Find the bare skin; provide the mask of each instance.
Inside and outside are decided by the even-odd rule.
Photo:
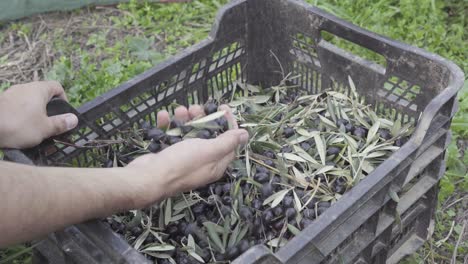
[[[136,159],[125,168],[97,169],[35,167],[0,161],[0,244],[0,248],[13,244],[33,239],[72,224],[95,218],[103,217],[113,213],[146,206],[179,192],[196,188],[218,179],[235,156],[235,151],[238,146],[247,142],[249,136],[245,130],[238,129],[228,107],[222,106],[222,110],[227,110],[226,116],[234,128],[215,139],[204,140],[200,139],[185,140],[170,147],[157,154],[147,154]],[[65,98],[63,90],[57,82],[42,82],[13,87],[0,95],[0,147],[11,147],[20,148],[34,146],[46,138],[66,131],[74,127],[71,116],[46,117],[45,106],[49,99],[56,95]],[[182,107],[175,110],[175,118],[184,122],[204,114],[201,106],[192,106],[189,109]],[[170,121],[169,114],[163,111],[158,113],[158,126],[167,126]],[[25,130],[19,134],[16,130]]]

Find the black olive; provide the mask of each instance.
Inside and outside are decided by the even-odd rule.
[[[124,231],[126,227],[125,224],[121,223],[120,222],[117,228],[117,231],[121,233]]]
[[[172,236],[173,235],[177,234],[179,232],[179,228],[178,230],[177,226],[173,225],[168,225],[165,230],[165,232]]]
[[[283,206],[286,208],[292,207],[293,205],[293,197],[291,196],[285,196],[283,200],[282,201]]]
[[[335,193],[344,194],[345,190],[346,192],[346,187],[343,185],[336,184],[336,181],[333,187],[333,189]]]
[[[177,226],[177,227],[179,231],[179,232],[184,233],[186,232],[187,224],[188,223],[184,221],[180,221]]]
[[[172,120],[170,123],[170,129],[182,127],[180,126],[183,126],[183,123],[181,121],[177,120]]]
[[[278,206],[274,208],[273,211],[274,215],[277,216],[281,216],[283,213],[283,208]]]
[[[336,123],[339,128],[341,125],[346,126],[349,122],[348,120],[344,119],[338,119]]]
[[[406,143],[407,139],[408,138],[399,138],[395,140],[394,145],[398,147],[400,147],[404,145]]]
[[[200,203],[196,205],[191,209],[193,213],[199,215],[197,214],[201,214],[205,211],[206,207],[206,204],[202,203]]]
[[[233,246],[233,247],[228,248],[226,252],[227,257],[230,259],[234,259],[238,256],[239,256],[240,253],[238,247]]]
[[[148,130],[147,135],[148,138],[153,140],[154,141],[163,141],[166,136],[166,134],[161,129],[155,128],[151,128],[153,129]]]
[[[224,261],[226,259],[224,254],[218,253],[214,255],[214,257],[216,261]]]
[[[184,235],[189,235],[194,234],[198,231],[199,227],[198,229],[197,223],[189,223],[185,229]]]
[[[265,160],[263,161],[265,165],[272,167],[275,167],[275,165],[273,161],[268,159],[269,160]]]
[[[273,118],[274,120],[280,122],[278,121],[282,121],[281,120],[283,116],[283,115],[284,114],[280,113],[278,114]]]
[[[156,241],[155,237],[150,234],[148,234],[148,235],[144,241],[145,244],[148,244],[156,242]]]
[[[353,125],[350,123],[349,123],[345,125],[345,129],[347,133],[353,133],[354,129],[355,129]]]
[[[257,216],[254,220],[253,225],[253,229],[255,230],[259,230],[261,228],[262,224],[261,219],[258,217]],[[265,212],[262,213],[265,214]]]
[[[162,148],[160,143],[156,142],[155,143],[154,141],[149,144],[148,149],[150,152],[155,153],[159,152],[161,149]]]
[[[304,191],[300,189],[296,189],[295,191],[298,196],[298,197],[302,198],[305,194],[305,192]]]
[[[142,229],[140,227],[136,226],[134,227],[132,227],[129,231],[133,234],[131,235],[138,236],[142,233]]]
[[[285,213],[285,217],[289,220],[293,219],[296,215],[296,210],[293,208],[289,208],[287,209],[286,209]]]
[[[242,190],[242,192],[244,196],[248,195],[248,194],[250,191],[248,187],[244,187]]]
[[[295,133],[294,129],[290,127],[285,127],[283,130],[283,136],[287,138],[288,138],[294,135]]]
[[[223,196],[222,199],[224,204],[227,205],[231,205],[232,201],[233,200],[231,196],[227,195],[225,196]]]
[[[231,208],[227,206],[222,206],[220,210],[221,210],[221,214],[224,216],[230,215],[231,213]]]
[[[207,129],[203,129],[199,131],[198,132],[196,136],[198,138],[203,139],[207,139],[211,138],[211,133]]]
[[[262,197],[265,198],[266,198],[272,195],[273,193],[274,188],[273,187],[271,184],[266,184],[264,185],[263,185],[261,189]]]
[[[256,172],[259,173],[264,173],[268,174],[269,172],[269,171],[266,167],[259,165],[257,165],[256,168]]]
[[[239,213],[240,217],[246,221],[249,222],[251,222],[253,215],[251,209],[247,207],[244,206],[240,208]]]
[[[169,259],[158,259],[158,262],[156,263],[163,264],[172,264]]]
[[[263,151],[263,156],[267,157],[271,159],[275,158],[275,155],[273,151],[268,150],[264,152]]]
[[[217,185],[215,188],[214,192],[215,194],[220,196],[222,194],[223,188],[221,185]]]
[[[224,194],[229,194],[231,189],[231,184],[229,183],[227,183],[223,185],[223,190],[222,190]]]
[[[388,140],[392,138],[392,136],[389,130],[387,129],[379,129],[379,136],[385,140]]]
[[[354,135],[359,138],[365,138],[367,136],[367,132],[368,132],[366,128],[359,126],[354,129],[353,134]]]
[[[211,102],[206,104],[205,103],[204,110],[205,114],[207,115],[217,112],[218,106],[215,104]]]
[[[274,218],[273,212],[269,210],[265,211],[264,211],[263,215],[263,219],[266,224],[272,223],[271,222]]]
[[[282,182],[281,181],[281,180],[280,176],[274,176],[272,179],[271,183],[277,185]]]
[[[182,125],[180,128],[182,133],[185,134],[189,133],[192,129],[193,131],[193,127],[191,126]]]
[[[287,146],[282,147],[280,151],[283,153],[291,153],[292,151],[292,150],[291,146],[287,145]]]
[[[203,249],[202,249],[200,253],[199,252],[199,256],[206,262],[210,262],[209,261],[211,258],[211,254],[209,250]],[[208,246],[208,245],[209,244],[205,245]],[[194,263],[199,263],[197,262],[196,262]],[[200,243],[199,244],[201,247]]]
[[[330,146],[327,150],[327,154],[328,156],[335,155],[339,154],[341,152],[341,148],[333,146],[331,148]]]
[[[169,145],[173,145],[183,140],[182,139],[182,138],[178,136],[170,136],[168,141]]]
[[[347,182],[346,178],[344,177],[338,177],[335,182],[339,185],[345,185]]]
[[[261,201],[257,199],[256,199],[252,201],[252,207],[255,209],[260,210],[262,207],[263,206]]]
[[[208,221],[207,217],[204,215],[200,215],[196,217],[197,223],[200,225],[204,224],[203,223]]]
[[[273,228],[278,231],[279,231],[283,228],[284,224],[284,221],[283,220],[279,220],[277,221],[273,224]]]
[[[315,210],[313,209],[305,209],[302,213],[303,216],[309,219],[314,219],[315,217]]]
[[[318,207],[317,210],[317,215],[319,215],[319,216],[325,212],[328,208],[324,207]]]
[[[269,181],[269,175],[265,173],[256,173],[254,176],[254,180],[260,183],[265,183]]]
[[[243,240],[239,241],[239,242],[237,246],[241,254],[248,250],[250,248],[249,243],[247,240]]]
[[[302,142],[300,145],[300,146],[304,151],[308,151],[311,147],[311,146],[310,144],[306,142]]]
[[[228,121],[225,117],[221,117],[215,120],[218,125],[221,126],[221,129],[223,132],[228,130],[229,129],[229,125]]]

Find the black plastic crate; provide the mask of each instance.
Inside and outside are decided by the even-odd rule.
[[[277,83],[282,77],[282,72],[301,75],[295,82],[304,90],[315,93],[328,89],[349,91],[348,75],[354,80],[359,94],[380,113],[392,114],[417,125],[415,132],[409,141],[309,226],[275,254],[271,253],[266,246],[255,246],[239,257],[234,263],[396,263],[403,257],[414,252],[430,235],[437,203],[438,183],[445,170],[445,151],[450,140],[450,122],[456,110],[456,95],[464,80],[462,71],[450,61],[417,48],[394,41],[355,26],[301,1],[291,0],[235,0],[220,10],[209,38],[79,108],[83,118],[80,128],[74,135],[74,142],[78,145],[93,139],[110,137],[144,119],[154,123],[156,111],[162,109],[172,110],[169,105],[174,102],[185,105],[203,103],[210,97],[232,91],[236,82],[240,81],[268,86]],[[35,257],[36,263],[150,263],[146,259],[100,221],[92,221],[70,227],[50,235],[37,246]],[[42,165],[62,165],[86,167],[96,165],[92,157],[98,150],[82,149],[66,146],[44,144],[28,152],[7,151],[6,156],[11,160]],[[373,62],[339,48],[328,41],[326,35],[334,35],[377,53],[382,59]],[[399,203],[389,197],[391,192],[398,192]]]

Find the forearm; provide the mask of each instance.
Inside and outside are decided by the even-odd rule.
[[[0,247],[10,244],[33,239],[72,224],[81,222],[89,219],[107,216],[115,212],[131,209],[140,206],[140,201],[136,200],[138,189],[138,182],[122,168],[104,169],[84,169],[35,167],[15,164],[7,162],[0,162],[0,235]]]

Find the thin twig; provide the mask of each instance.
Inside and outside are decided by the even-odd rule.
[[[451,264],[456,264],[457,260],[457,253],[459,245],[464,235],[464,231],[467,223],[467,221],[465,220],[462,227],[460,234],[454,249],[451,261]]]

